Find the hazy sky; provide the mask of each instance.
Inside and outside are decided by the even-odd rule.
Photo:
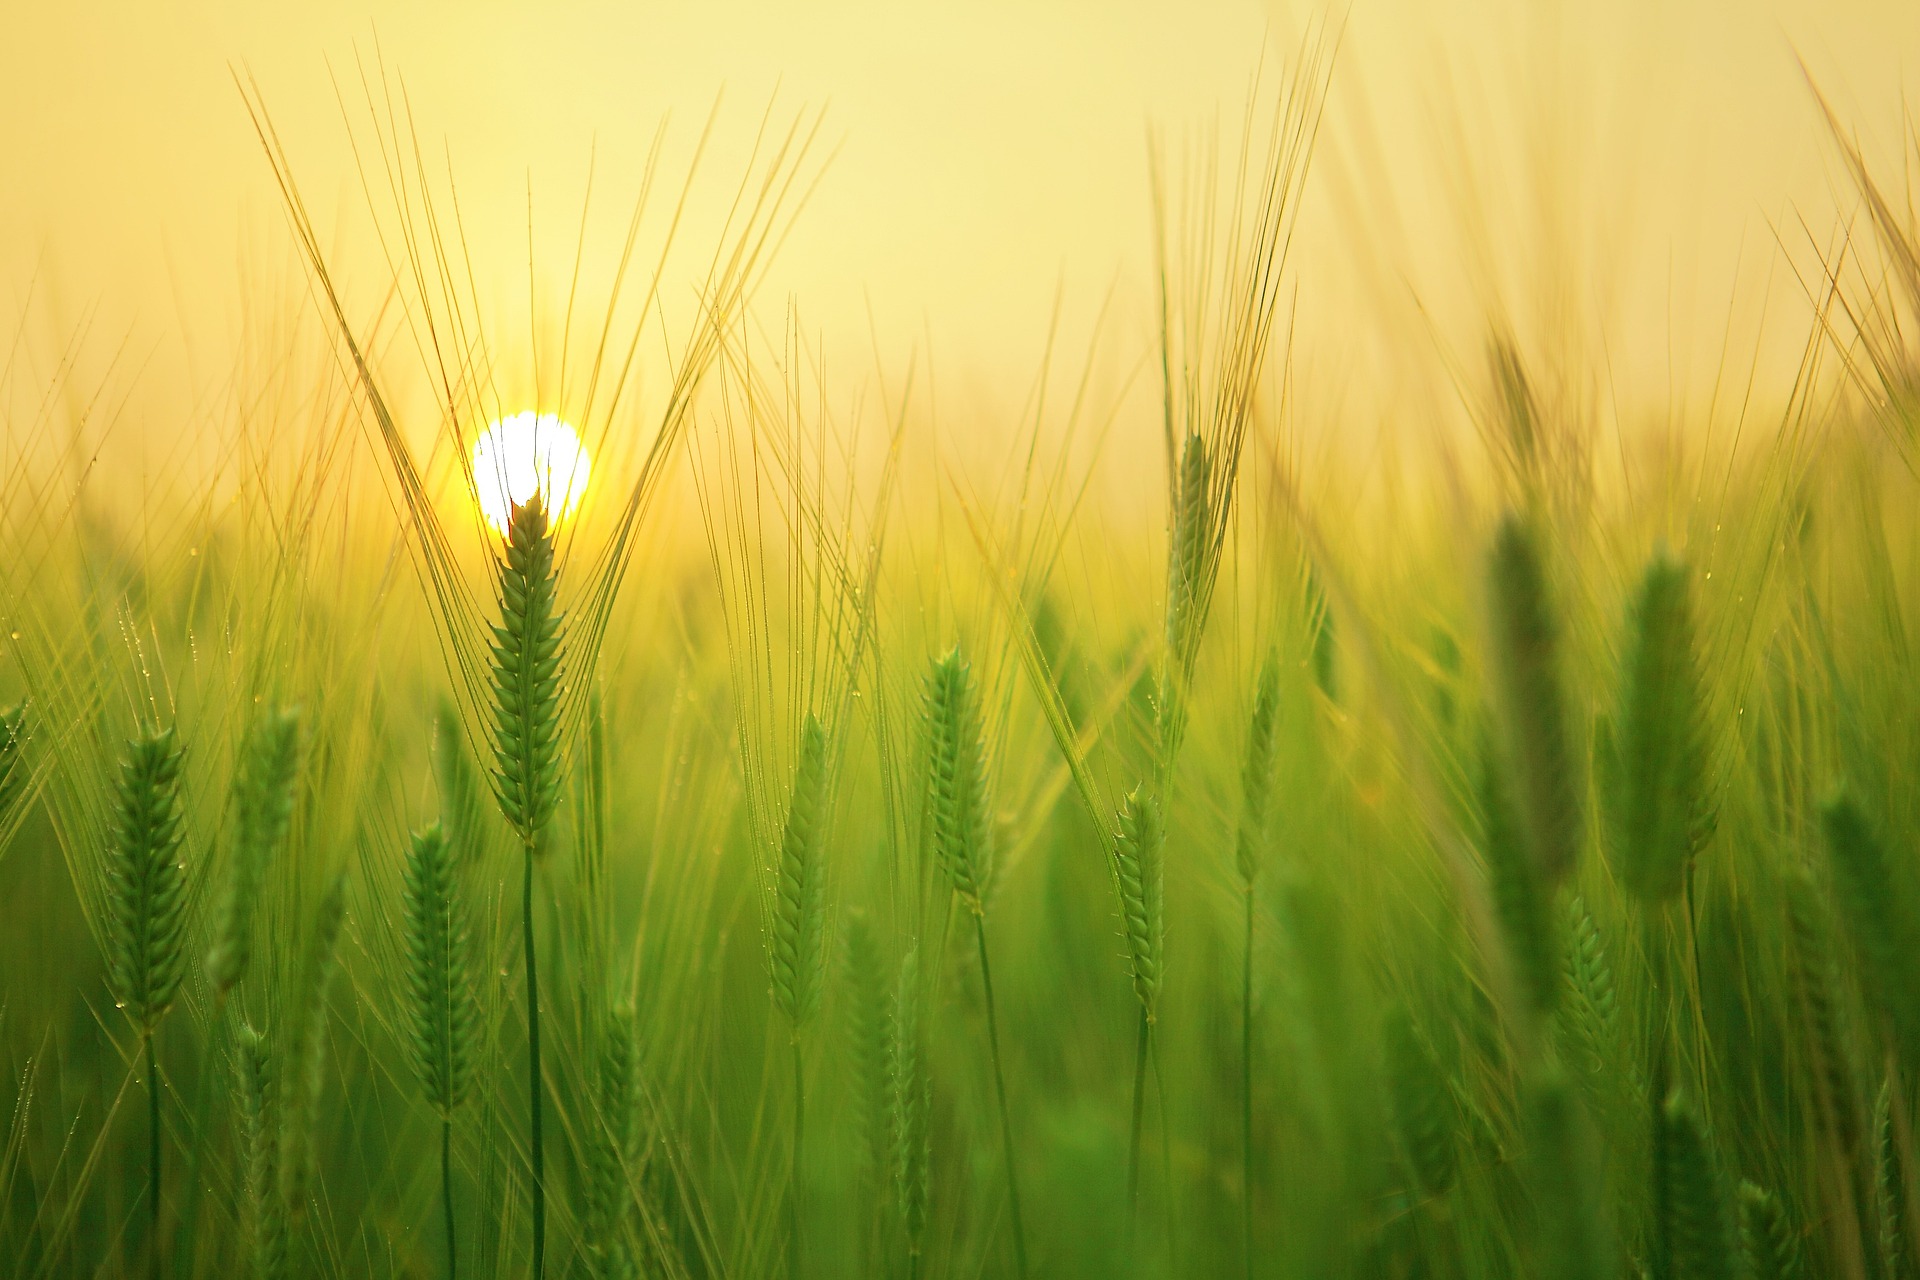
[[[127,341],[156,397],[217,376],[260,280],[285,277],[288,233],[230,67],[256,78],[325,236],[339,236],[350,277],[369,224],[332,78],[358,98],[356,60],[378,57],[404,79],[423,141],[451,155],[483,277],[524,310],[530,187],[540,271],[565,273],[591,149],[598,149],[597,206],[617,225],[662,114],[686,144],[723,88],[726,102],[704,172],[728,189],[763,108],[827,107],[823,149],[838,153],[785,250],[764,301],[792,296],[831,348],[863,354],[870,320],[890,358],[923,335],[959,380],[1024,389],[1058,292],[1070,338],[1114,285],[1121,349],[1146,343],[1150,236],[1145,136],[1238,119],[1264,47],[1270,70],[1324,9],[1233,0],[927,3],[656,2],[511,4],[454,0],[274,5],[249,1],[13,4],[0,54],[0,300],[5,334],[35,292],[34,325],[51,334],[92,314],[96,349]],[[1489,308],[1505,310],[1520,329],[1606,349],[1610,376],[1648,405],[1699,393],[1727,341],[1744,364],[1763,314],[1783,353],[1806,333],[1805,300],[1780,264],[1776,232],[1804,248],[1801,215],[1827,238],[1841,180],[1795,58],[1801,55],[1876,156],[1898,156],[1901,77],[1920,64],[1920,7],[1905,0],[1462,0],[1352,0],[1296,254],[1303,375],[1344,397],[1438,351],[1477,352]],[[550,300],[564,289],[564,274],[534,284]]]

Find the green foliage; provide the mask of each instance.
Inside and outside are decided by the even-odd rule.
[[[1652,903],[1679,895],[1693,859],[1712,828],[1714,812],[1708,789],[1704,696],[1695,649],[1689,578],[1686,568],[1661,553],[1648,564],[1633,606],[1624,669],[1618,735],[1610,745],[1620,758],[1610,771],[1622,794],[1607,808],[1618,816],[1610,848],[1616,875],[1629,891]]]
[[[150,1036],[174,1002],[184,976],[185,870],[179,858],[183,837],[179,781],[183,753],[171,728],[145,734],[129,742],[117,783],[106,874],[110,912],[108,979],[117,1004],[143,1033]]]
[[[1533,1268],[1527,1273],[1545,1280],[1611,1280],[1619,1274],[1613,1259],[1618,1252],[1603,1204],[1599,1171],[1589,1124],[1569,1083],[1558,1071],[1547,1068],[1530,1081],[1525,1096],[1525,1176],[1534,1210]]]
[[[779,852],[768,955],[775,1004],[796,1035],[811,1020],[820,1000],[825,954],[825,848],[829,794],[827,734],[819,719],[810,712],[804,720]]]
[[[502,813],[529,852],[541,852],[558,799],[560,784],[560,699],[563,670],[563,618],[556,605],[557,579],[553,541],[541,495],[537,493],[511,511],[504,554],[497,563],[499,623],[493,627],[492,668],[495,794]]]
[[[270,868],[289,832],[293,810],[300,751],[300,713],[294,708],[274,708],[262,714],[253,723],[241,755],[233,787],[233,829],[221,897],[214,913],[213,940],[206,963],[207,978],[217,992],[226,993],[244,977],[252,954],[255,909]]]
[[[924,683],[923,712],[929,752],[928,798],[933,845],[940,864],[964,904],[976,914],[983,912],[985,882],[991,855],[991,823],[988,804],[985,748],[977,695],[970,668],[957,646],[935,662]]]
[[[29,737],[28,707],[24,701],[10,708],[0,709],[0,822],[7,819],[26,790],[31,774],[31,769],[26,757],[26,748]]]
[[[472,985],[468,933],[454,854],[438,822],[413,834],[405,864],[403,898],[406,957],[407,1040],[416,1073],[430,1104],[444,1116],[461,1105],[472,1079],[473,1049],[478,1013]]]

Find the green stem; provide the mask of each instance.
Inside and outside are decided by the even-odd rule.
[[[443,1116],[441,1154],[443,1212],[446,1243],[447,1273],[449,1280],[457,1280],[457,1250],[451,1167],[451,1149],[452,1115],[450,1111]]]
[[[1018,1275],[1024,1279],[1028,1274],[1026,1245],[1015,1157],[1015,1149],[997,1028],[997,1020],[984,927],[984,915],[975,912],[976,936],[982,976],[991,1055],[999,1107]]]
[[[792,1038],[793,1092],[794,1097],[792,1149],[788,1203],[789,1225],[789,1274],[795,1280],[804,1275],[802,1229],[802,1153],[804,1149],[804,1077],[802,1048],[796,1026]]]
[[[1167,1244],[1170,1269],[1176,1264],[1178,1255],[1177,1216],[1177,1203],[1171,1158],[1171,1118],[1167,1103],[1164,1075],[1157,1050],[1157,1041],[1150,1036],[1148,1043],[1157,1103],[1161,1116],[1161,1148],[1167,1212]]]
[[[1145,1006],[1140,1008],[1132,1101],[1127,1180],[1128,1226],[1128,1239],[1130,1252],[1134,1241],[1137,1211],[1139,1176],[1139,1154],[1143,1124],[1145,1081],[1150,1026]]]
[[[542,1084],[539,1029],[539,993],[537,979],[534,915],[534,851],[530,844],[526,849],[523,895],[524,954],[528,1013],[528,1049],[530,1101],[530,1157],[532,1188],[533,1253],[531,1274],[534,1280],[542,1280],[544,1266],[545,1222],[542,1117]]]
[[[150,1239],[149,1247],[151,1275],[157,1280],[163,1275],[160,1232],[162,1183],[161,1178],[161,1145],[162,1141],[160,1084],[153,1031],[149,1028],[144,1037],[149,1103],[149,1173]]]
[[[1252,1010],[1254,915],[1254,897],[1252,880],[1248,880],[1244,887],[1243,977],[1241,1010],[1242,1032],[1241,1094],[1242,1110],[1242,1223],[1244,1274],[1247,1280],[1252,1280],[1254,1265],[1253,1229],[1252,1094]]]

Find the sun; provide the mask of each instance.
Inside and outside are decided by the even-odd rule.
[[[556,415],[526,411],[496,421],[476,440],[472,463],[475,488],[484,518],[495,531],[506,535],[512,507],[539,493],[554,523],[565,520],[578,506],[588,484],[592,464],[576,430]]]

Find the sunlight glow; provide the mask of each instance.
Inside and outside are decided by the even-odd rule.
[[[539,491],[555,524],[572,515],[584,494],[591,470],[590,461],[576,430],[557,416],[526,411],[499,420],[479,436],[473,453],[473,478],[482,512],[489,525],[504,536],[507,530],[511,508]]]

